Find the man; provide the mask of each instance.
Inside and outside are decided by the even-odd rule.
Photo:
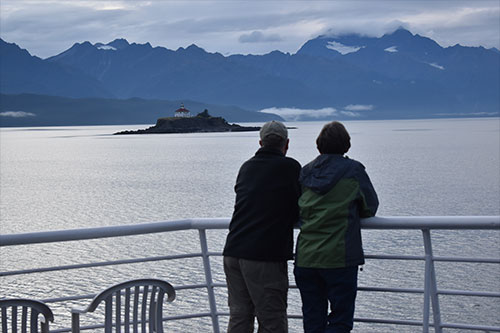
[[[298,199],[300,195],[300,186],[298,182],[301,166],[296,160],[285,156],[288,149],[289,142],[287,129],[281,122],[271,121],[263,125],[260,131],[260,148],[255,155],[241,166],[235,186],[236,198],[235,206],[224,250],[224,267],[228,288],[230,319],[228,329],[228,333],[253,332],[255,315],[259,325],[259,332],[269,332],[276,333],[288,331],[286,314],[288,283],[287,260],[292,259],[293,247],[293,226],[298,220]]]

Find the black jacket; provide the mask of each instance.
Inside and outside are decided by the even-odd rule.
[[[267,148],[260,148],[255,155],[241,166],[235,186],[236,198],[235,207],[230,226],[223,255],[232,257],[263,261],[280,261],[292,259],[293,249],[293,226],[298,222],[298,199],[300,195],[300,186],[298,180],[301,168],[300,164],[295,160],[285,156],[279,151]]]

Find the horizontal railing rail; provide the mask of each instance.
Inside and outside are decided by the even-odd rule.
[[[367,254],[366,260],[416,260],[425,261],[424,288],[394,288],[359,286],[360,291],[424,294],[423,311],[423,321],[373,318],[355,318],[355,321],[364,323],[421,326],[424,332],[428,332],[429,327],[434,327],[435,332],[442,332],[443,328],[478,330],[500,332],[500,327],[441,322],[441,318],[438,295],[450,295],[488,297],[500,297],[500,291],[473,291],[437,289],[434,262],[451,262],[493,264],[500,264],[500,258],[477,258],[433,256],[430,230],[500,230],[500,216],[441,216],[435,217],[374,217],[362,220],[362,228],[368,230],[422,230],[425,251],[424,255],[407,255]],[[211,317],[214,332],[219,332],[219,316],[228,316],[228,312],[218,312],[215,299],[214,288],[224,288],[226,284],[213,282],[209,257],[222,256],[222,252],[212,252],[208,250],[206,230],[215,229],[227,229],[229,225],[229,218],[204,218],[125,225],[15,234],[0,235],[0,247],[85,240],[140,235],[187,230],[198,230],[199,234],[201,251],[192,253],[117,260],[6,271],[0,272],[0,277],[58,271],[146,262],[192,258],[202,258],[206,283],[202,284],[177,286],[177,290],[207,288],[210,312],[204,312],[167,317],[165,320],[173,320],[206,317]],[[93,294],[44,299],[47,303],[79,300],[93,297]],[[68,332],[70,328],[52,330],[55,332]],[[430,304],[432,304],[433,323],[430,320]],[[301,318],[301,316],[293,314],[289,318]],[[101,327],[98,324],[87,328]],[[292,283],[291,288],[297,288]]]
[[[112,226],[91,228],[85,228],[51,231],[0,235],[0,246],[22,245],[31,244],[93,239],[127,236],[193,229],[228,229],[230,218],[199,218],[180,220]],[[500,228],[500,216],[398,216],[396,217],[374,217],[363,219],[361,225],[362,229],[393,229],[420,230],[424,229],[441,230],[492,230]]]

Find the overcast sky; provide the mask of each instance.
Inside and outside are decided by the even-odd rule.
[[[380,1],[376,0],[271,1],[260,0],[246,1],[196,1],[192,0],[176,1],[161,0],[145,1],[21,0],[0,0],[0,37],[6,41],[17,44],[34,55],[44,58],[63,52],[77,42],[107,43],[117,38],[126,38],[129,42],[144,43],[149,42],[154,46],[162,46],[173,50],[195,44],[209,52],[219,52],[225,55],[234,54],[263,54],[275,50],[294,53],[308,40],[325,33],[338,34],[355,32],[372,36],[380,36],[400,26],[407,28],[413,33],[432,38],[444,47],[459,44],[466,46],[500,47],[500,0],[439,1],[433,0],[418,1],[396,0]]]

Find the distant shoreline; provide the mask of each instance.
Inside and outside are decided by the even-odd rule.
[[[456,120],[479,119],[495,119],[500,120],[500,115],[496,116],[478,116],[474,117],[470,116],[456,117],[411,118],[394,118],[372,119],[337,119],[337,118],[313,120],[283,120],[282,123],[316,123],[321,122],[325,123],[333,120],[337,120],[342,122],[383,121],[412,121],[445,120]],[[151,126],[151,122],[119,123],[102,123],[98,124],[94,123],[58,124],[23,125],[3,125],[0,116],[0,129],[26,128],[55,127],[73,127],[106,126],[111,126],[115,127],[122,126]],[[234,122],[240,124],[246,124],[265,123],[265,121],[246,121],[242,122]],[[286,127],[290,129],[294,127]]]

